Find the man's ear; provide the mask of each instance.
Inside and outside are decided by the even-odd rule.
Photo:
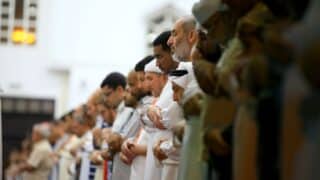
[[[196,31],[197,30],[193,30],[191,31],[190,31],[188,35],[188,39],[189,43],[193,45],[197,40],[198,39],[198,35]]]

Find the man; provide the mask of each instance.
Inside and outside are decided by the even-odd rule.
[[[128,137],[122,145],[122,152],[120,153],[120,157],[123,162],[131,166],[131,170],[130,179],[143,179],[144,175],[145,162],[145,158],[147,149],[147,140],[146,142],[147,137],[141,125],[141,115],[139,111],[141,107],[140,101],[143,96],[144,92],[142,89],[143,85],[140,82],[138,74],[136,71],[131,71],[128,76],[128,95],[125,101],[132,99],[131,101],[136,101],[134,105],[134,114],[130,121],[125,129],[124,133]]]
[[[168,81],[162,91],[158,101],[156,104],[160,111],[161,112],[159,117],[156,117],[165,129],[159,129],[160,133],[159,136],[154,145],[154,153],[157,158],[163,165],[161,175],[161,179],[166,180],[173,179],[177,178],[180,152],[179,148],[173,146],[172,141],[172,129],[175,124],[182,119],[183,119],[182,110],[177,103],[174,102],[172,98],[172,93],[171,82]],[[158,36],[153,42],[153,47],[154,55],[156,59],[158,67],[166,74],[173,70],[177,69],[180,65],[184,64],[173,60],[171,53],[171,49],[168,45],[167,42],[171,34],[170,31],[165,31]],[[180,117],[174,117],[170,116],[170,112],[176,112],[182,116]]]
[[[50,143],[52,144],[54,154],[53,157],[56,156],[55,159],[55,163],[50,174],[50,179],[52,180],[59,179],[59,171],[60,157],[59,152],[63,147],[64,144],[67,143],[68,139],[68,136],[65,136],[65,127],[64,122],[60,121],[55,121],[51,123],[51,134],[49,138]]]
[[[234,37],[236,24],[237,20],[229,9],[227,5],[218,0],[213,1],[202,1],[195,3],[192,9],[193,14],[205,33],[199,39],[197,46],[202,54],[202,58],[193,62],[194,64],[195,74],[201,88],[208,95],[204,97],[202,112],[202,116],[204,123],[204,141],[208,150],[208,176],[211,177],[214,175],[220,180],[227,180],[232,178],[232,156],[233,122],[232,124],[235,114],[235,106],[231,99],[225,97],[223,93],[217,92],[216,66],[221,56],[221,51],[219,56],[210,56],[210,54],[214,54],[214,47],[218,46],[222,51],[228,46],[228,41]]]
[[[95,127],[98,128],[104,128],[108,126],[108,124],[104,122],[101,111],[102,110],[98,107],[102,104],[103,104],[104,97],[101,89],[99,88],[94,91],[94,92],[89,98],[87,102],[88,110],[89,114],[96,117],[96,123]]]
[[[90,155],[93,151],[94,150],[92,129],[95,125],[95,116],[93,116],[88,112],[88,108],[87,105],[83,105],[81,106],[75,110],[74,115],[74,120],[72,126],[72,128],[75,134],[79,137],[80,137],[80,141],[76,146],[71,149],[71,154],[77,158],[77,159],[76,163],[78,168],[76,168],[80,180],[93,180],[95,175],[96,167],[90,160]]]
[[[184,180],[189,179],[204,179],[204,174],[203,169],[204,164],[201,159],[202,149],[201,131],[202,123],[199,119],[200,111],[199,113],[200,106],[199,108],[198,96],[186,95],[185,101],[181,105],[183,106],[186,119],[187,119],[186,123],[185,132],[182,148],[182,155],[181,160],[179,166],[179,172],[178,179]],[[191,61],[191,51],[198,39],[198,35],[196,31],[196,20],[192,17],[184,17],[176,21],[172,30],[171,35],[167,43],[171,47],[173,55],[179,59],[180,61]],[[189,72],[187,75],[190,80],[187,85],[185,93],[189,93],[188,89],[193,89],[193,86],[199,86],[194,76],[193,66],[190,62],[188,63],[182,63],[178,69],[184,69]],[[200,156],[194,156],[194,154],[198,154]]]
[[[138,114],[136,123],[138,123],[140,128],[134,137],[128,139],[123,143],[122,148],[122,152],[121,152],[123,159],[122,160],[131,165],[131,169],[130,180],[143,179],[145,174],[145,166],[147,146],[149,138],[144,125],[142,122],[142,118],[146,112],[147,108],[151,105],[153,99],[150,95],[150,91],[147,85],[145,78],[145,66],[155,58],[152,56],[147,56],[141,60],[136,64],[135,68],[134,73],[138,81],[128,82],[128,91],[139,100],[138,104],[134,112]]]
[[[153,153],[153,146],[157,139],[158,139],[159,129],[165,129],[165,128],[158,118],[152,117],[155,115],[159,118],[159,110],[155,103],[157,102],[159,97],[162,93],[164,87],[167,81],[167,77],[156,65],[156,61],[154,60],[147,64],[145,69],[146,85],[150,89],[151,93],[154,98],[152,105],[150,105],[142,121],[149,136],[148,142],[146,162],[146,166],[144,180],[152,179],[159,180],[161,179],[161,167],[156,166],[156,159]],[[149,112],[152,111],[152,114]]]
[[[112,161],[110,160],[105,161],[102,157],[101,155],[103,151],[101,150],[106,148],[108,146],[107,145],[106,141],[103,141],[103,135],[102,137],[103,132],[110,132],[114,119],[114,109],[109,107],[106,103],[106,99],[101,89],[99,88],[92,94],[87,102],[88,110],[89,114],[90,114],[95,117],[96,117],[96,124],[94,130],[93,128],[94,146],[95,150],[91,153],[90,158],[91,162],[95,164],[97,168],[96,171],[95,175],[95,179],[100,179],[104,177],[108,177],[111,178],[112,165]]]
[[[113,160],[112,179],[126,180],[129,179],[130,174],[130,170],[129,166],[123,163],[120,159],[119,154],[123,140],[127,137],[122,133],[132,117],[134,112],[133,108],[125,107],[124,98],[125,94],[126,82],[126,78],[120,73],[116,72],[112,72],[106,76],[106,78],[102,82],[100,86],[103,92],[106,97],[106,104],[111,107],[117,108],[115,120],[112,128],[112,132],[107,140],[108,146],[107,152],[103,157],[111,160],[113,156]]]
[[[26,172],[24,178],[26,180],[39,180],[48,179],[50,171],[53,165],[53,160],[51,157],[52,153],[52,149],[48,141],[48,139],[50,135],[50,125],[47,123],[42,123],[34,125],[32,133],[32,137],[33,147],[30,155],[27,161],[23,164],[19,165],[19,166],[16,171],[16,173]]]
[[[74,120],[72,116],[73,116],[74,110],[72,110],[64,115],[59,119],[59,123],[57,123],[57,127],[60,127],[56,130],[53,126],[54,131],[58,130],[58,132],[62,133],[62,129],[64,130],[64,134],[61,138],[62,145],[57,149],[58,150],[54,153],[59,156],[58,170],[59,178],[57,179],[63,179],[70,180],[74,177],[67,171],[70,166],[72,162],[74,162],[75,158],[71,155],[70,150],[79,143],[79,138],[74,134],[72,126]]]

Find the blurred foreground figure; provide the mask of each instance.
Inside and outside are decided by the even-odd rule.
[[[14,175],[15,174],[23,173],[22,178],[25,180],[39,180],[48,179],[50,171],[53,165],[52,150],[52,149],[48,140],[48,139],[50,135],[50,125],[47,123],[40,123],[42,124],[38,124],[34,125],[32,133],[32,141],[33,145],[32,150],[28,159],[26,162],[20,164],[15,171]]]
[[[319,90],[320,84],[319,77],[319,72],[317,68],[320,64],[319,56],[320,34],[319,28],[320,24],[318,20],[320,17],[320,1],[312,0],[307,7],[307,11],[300,22],[293,25],[286,33],[287,38],[293,47],[294,57],[294,61],[292,65],[286,73],[284,91],[285,89],[284,105],[285,109],[283,126],[282,147],[282,157],[283,179],[289,180],[290,179],[320,179],[319,166],[319,157],[318,153],[320,145],[319,136],[319,132],[320,128],[319,124],[320,120],[319,111]]]

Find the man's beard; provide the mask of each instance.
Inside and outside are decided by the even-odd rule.
[[[179,62],[184,61],[188,61],[189,59],[188,60],[190,53],[190,49],[186,39],[183,39],[182,41],[174,51],[173,55],[172,56],[174,61]]]
[[[149,92],[142,92],[138,94],[137,95],[136,97],[139,101],[146,96],[148,96],[152,94]]]

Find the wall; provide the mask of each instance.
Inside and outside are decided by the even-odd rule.
[[[35,47],[7,45],[9,46],[0,46],[0,85],[7,93],[16,94],[31,94],[34,96],[47,96],[54,97],[57,101],[57,106],[55,115],[59,116],[71,108],[85,100],[93,89],[97,88],[104,76],[109,72],[117,70],[126,74],[138,60],[145,56],[145,20],[147,15],[165,3],[172,2],[182,9],[189,12],[192,5],[195,0],[177,0],[173,1],[163,0],[152,1],[148,0],[127,1],[121,0],[114,1],[108,0],[55,0],[49,1],[39,1],[38,41]]]

